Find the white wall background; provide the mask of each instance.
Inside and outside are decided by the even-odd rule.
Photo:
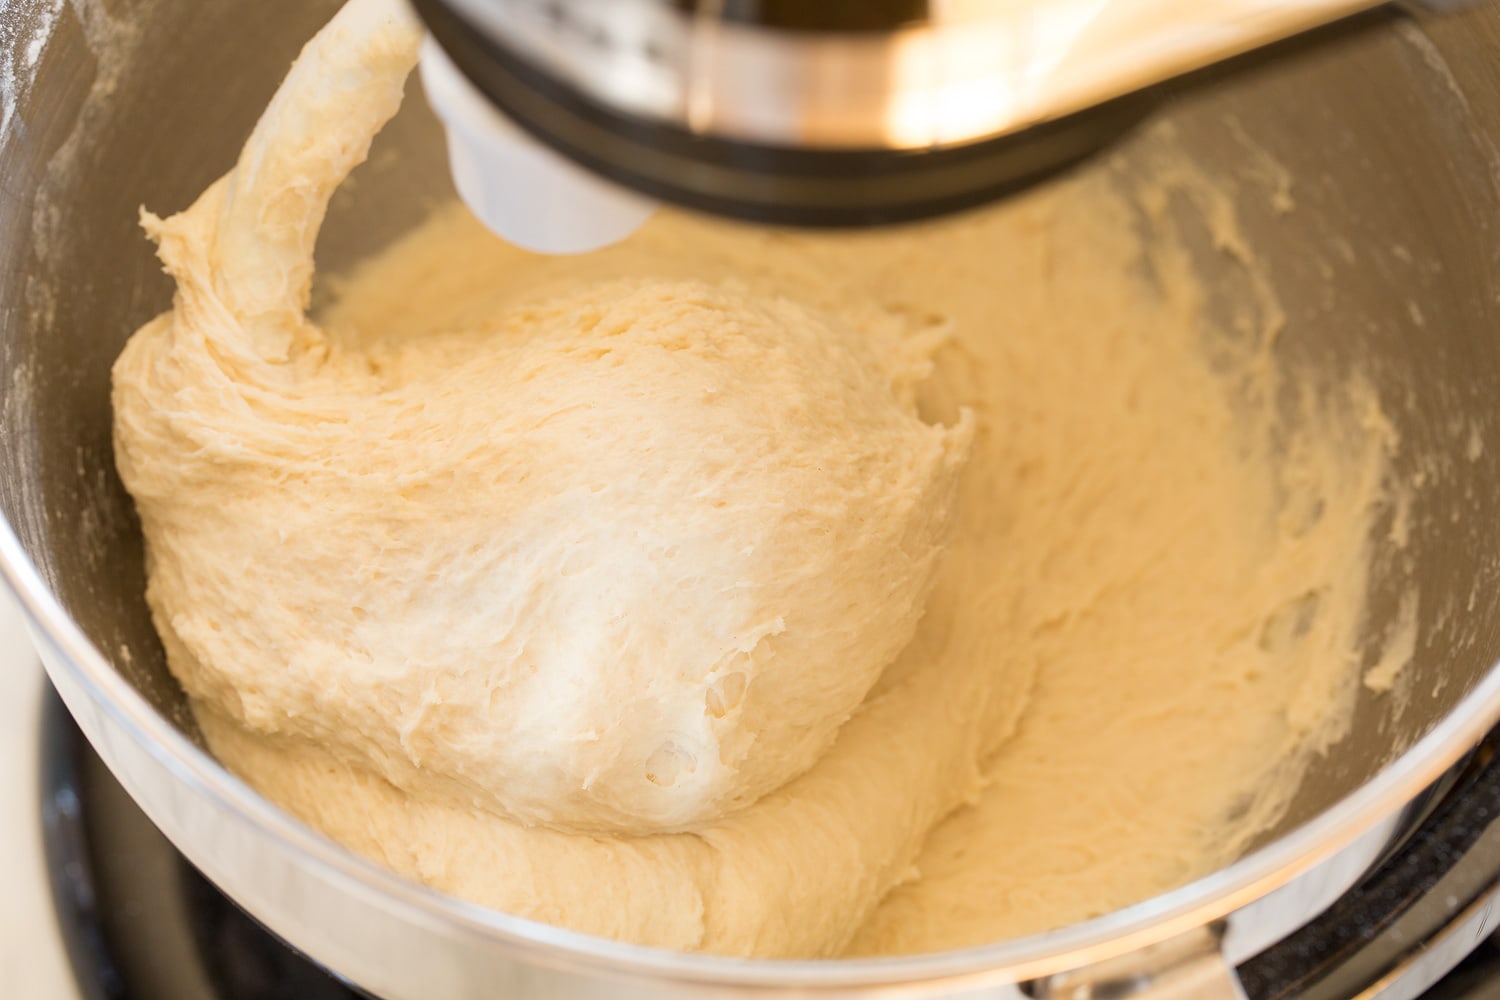
[[[38,799],[38,724],[43,675],[10,594],[0,587],[0,997],[16,1000],[70,1000],[77,996],[57,932],[43,864]]]

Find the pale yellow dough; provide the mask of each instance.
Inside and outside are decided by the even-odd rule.
[[[1247,332],[1209,349],[1203,290],[1169,223],[1174,199],[1215,221],[1222,246],[1235,249],[1224,201],[1190,177],[1135,193],[1142,215],[1102,172],[963,219],[889,233],[822,237],[750,230],[665,213],[624,245],[579,259],[538,258],[500,243],[454,207],[345,279],[324,316],[307,319],[314,242],[328,199],[397,106],[419,34],[398,3],[356,0],[307,49],[228,176],[180,216],[146,222],[179,289],[173,309],[135,334],[115,367],[116,453],[148,539],[149,600],[172,666],[216,755],[272,799],[364,855],[453,894],[536,919],[649,945],[755,955],[885,953],[959,946],[1045,929],[1139,900],[1224,864],[1280,815],[1311,755],[1341,732],[1357,672],[1370,517],[1382,494],[1385,448],[1377,406],[1355,379],[1334,395],[1301,391],[1270,362],[1275,300],[1240,258],[1258,313]]]

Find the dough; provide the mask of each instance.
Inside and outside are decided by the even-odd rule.
[[[231,172],[184,214],[145,222],[179,288],[173,309],[134,335],[115,367],[116,456],[148,541],[149,600],[173,669],[216,756],[266,795],[363,855],[465,899],[580,930],[665,947],[778,957],[948,948],[1042,930],[1142,899],[1225,864],[1281,815],[1308,761],[1348,724],[1372,523],[1390,442],[1366,432],[1378,404],[1355,378],[1335,394],[1303,392],[1268,360],[1276,309],[1246,256],[1236,266],[1258,312],[1240,325],[1256,334],[1204,349],[1208,293],[1174,232],[1173,198],[1233,231],[1225,199],[1187,174],[1132,192],[1095,173],[961,219],[885,233],[818,236],[754,230],[666,213],[622,246],[581,258],[537,258],[494,240],[460,209],[447,210],[344,280],[317,323],[307,317],[313,245],[329,197],[397,106],[418,35],[398,3],[355,0],[305,51]],[[1297,400],[1294,426],[1267,400]]]
[[[119,361],[116,400],[120,471],[138,503],[151,549],[151,607],[186,691],[267,738],[319,745],[413,793],[561,829],[641,834],[688,827],[741,809],[810,768],[916,629],[947,532],[972,418],[947,431],[917,418],[914,392],[935,341],[868,334],[791,302],[707,282],[620,280],[496,312],[460,360],[434,367],[425,354],[382,358],[333,348],[305,316],[316,222],[265,231],[289,191],[310,216],[354,163],[380,116],[393,113],[418,32],[386,4],[354,3],[309,50],[246,149],[244,166],[177,219],[147,221],[182,289],[175,311],[139,333]],[[348,120],[346,99],[380,105]]]

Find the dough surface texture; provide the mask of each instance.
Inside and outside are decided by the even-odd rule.
[[[384,5],[352,4],[310,49],[228,180],[182,217],[150,224],[183,288],[176,310],[135,339],[119,365],[120,467],[149,527],[153,607],[186,686],[249,729],[279,740],[315,743],[411,792],[558,829],[639,834],[688,827],[732,813],[808,770],[916,630],[949,526],[972,418],[950,431],[917,418],[914,387],[930,370],[931,341],[873,336],[783,299],[756,297],[727,283],[622,279],[511,307],[491,318],[462,361],[338,350],[305,317],[310,246],[263,230],[289,190],[331,191],[354,164],[338,130],[367,145],[375,116],[394,111],[417,31]],[[373,72],[360,99],[382,98],[350,127],[339,93],[348,60]],[[264,683],[263,660],[286,664],[274,685]],[[293,274],[295,285],[256,280]]]
[[[977,214],[892,232],[824,235],[757,230],[665,212],[625,244],[579,258],[539,258],[499,242],[454,205],[329,285],[328,305],[310,317],[314,245],[330,198],[398,107],[420,34],[400,3],[354,0],[304,51],[231,172],[182,214],[144,221],[178,290],[171,310],[136,332],[114,368],[116,460],[147,537],[148,600],[169,661],[214,755],[273,801],[365,856],[444,891],[539,921],[662,947],[765,956],[884,954],[955,947],[1044,930],[1140,900],[1223,865],[1281,816],[1309,761],[1346,726],[1358,662],[1372,513],[1381,503],[1387,441],[1368,432],[1379,404],[1353,380],[1334,396],[1302,392],[1270,359],[1275,307],[1266,290],[1240,338],[1210,350],[1209,295],[1174,227],[1181,210],[1233,227],[1222,197],[1190,176],[1133,189],[1101,168]],[[1244,285],[1255,288],[1253,261],[1234,259]],[[1299,399],[1291,425],[1273,400]]]

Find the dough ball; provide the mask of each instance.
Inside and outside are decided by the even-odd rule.
[[[176,672],[199,702],[257,733],[318,743],[424,797],[444,797],[522,822],[573,830],[637,833],[690,828],[743,807],[810,768],[916,629],[947,532],[971,420],[947,430],[919,419],[911,390],[928,366],[922,350],[842,325],[796,304],[698,282],[622,281],[515,308],[489,330],[454,335],[434,354],[419,340],[377,353],[335,350],[314,373],[218,371],[219,386],[189,370],[174,401],[158,362],[149,378],[131,378],[132,354],[152,350],[152,327],[133,340],[116,381],[122,472],[143,513],[152,559],[150,596]],[[202,318],[169,319],[179,345],[226,339],[225,331],[182,331]]]

